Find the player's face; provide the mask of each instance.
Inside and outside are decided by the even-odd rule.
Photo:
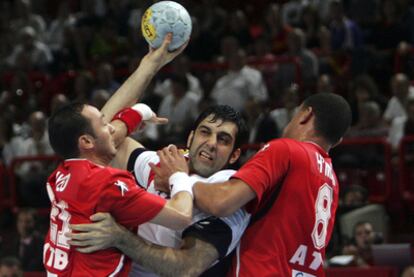
[[[224,168],[229,163],[234,163],[238,158],[240,154],[240,149],[233,150],[234,145],[237,132],[237,126],[231,122],[223,122],[222,120],[210,121],[213,119],[213,115],[209,115],[197,126],[196,130],[191,133],[188,140],[189,154],[189,163],[190,171],[204,177],[207,177]]]
[[[89,105],[85,105],[82,114],[90,120],[93,129],[95,134],[95,138],[93,139],[94,145],[94,153],[98,158],[106,163],[108,163],[112,160],[116,153],[116,149],[113,137],[115,130],[113,126],[107,122],[102,113],[98,109],[94,107]]]

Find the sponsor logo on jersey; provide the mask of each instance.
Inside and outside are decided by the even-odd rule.
[[[316,276],[311,274],[295,270],[292,270],[292,277],[316,277]]]
[[[128,191],[128,189],[127,185],[123,182],[119,180],[115,182],[115,186],[116,186],[120,189],[122,197],[123,195],[124,197],[124,193]]]
[[[59,171],[56,175],[56,191],[60,192],[64,191],[68,183],[71,176],[71,174],[65,175]]]

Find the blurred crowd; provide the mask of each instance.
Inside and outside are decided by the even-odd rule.
[[[340,94],[347,98],[353,110],[353,125],[348,134],[348,138],[373,137],[387,139],[396,153],[403,136],[414,135],[414,87],[411,81],[414,77],[414,52],[411,46],[414,42],[414,2],[409,0],[340,0],[242,1],[220,1],[210,0],[192,1],[180,1],[188,10],[192,17],[193,29],[190,42],[183,54],[157,76],[142,100],[149,105],[161,116],[170,118],[169,124],[161,127],[149,126],[133,135],[150,148],[173,143],[185,146],[185,139],[193,121],[200,111],[213,103],[228,104],[243,113],[250,127],[250,143],[261,143],[280,136],[303,98],[315,92]],[[141,0],[2,0],[0,7],[0,162],[9,167],[17,157],[53,154],[47,135],[47,118],[55,110],[69,101],[83,101],[100,108],[137,66],[141,57],[147,52],[148,46],[141,34],[140,25],[141,14],[155,1]],[[45,178],[53,167],[37,162],[24,162],[15,167],[22,204],[39,207],[48,202],[43,186]],[[338,163],[359,165],[378,160],[376,155],[369,156],[370,151],[339,153]],[[24,271],[37,269],[24,259],[25,243],[15,243],[14,250],[1,254],[21,257]],[[361,222],[355,229],[355,245],[343,248],[345,253],[357,253],[360,245],[357,235],[360,229],[369,229],[369,222]],[[23,232],[19,241],[30,241],[30,247],[37,248],[37,236],[32,231],[30,238]],[[23,217],[34,217],[32,211],[24,210],[17,215],[17,229]],[[12,258],[4,262],[12,267],[16,264]],[[362,249],[361,258],[355,262],[362,264],[365,253]]]

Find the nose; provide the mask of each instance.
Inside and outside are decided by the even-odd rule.
[[[215,148],[217,143],[217,139],[215,135],[211,135],[207,140],[206,145],[210,147],[211,148]]]

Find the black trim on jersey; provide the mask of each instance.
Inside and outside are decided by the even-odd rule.
[[[146,151],[151,151],[145,148],[136,148],[136,149],[132,151],[128,159],[127,166],[127,171],[131,173],[134,176],[135,182],[138,186],[145,189],[145,187],[140,184],[137,179],[134,172],[134,166],[137,159],[139,155]]]
[[[148,149],[144,148],[136,148],[136,149],[132,151],[129,157],[127,165],[127,171],[131,172],[131,174],[134,170],[134,168],[135,162],[139,155],[146,151],[150,151]]]
[[[232,229],[223,221],[219,218],[212,216],[205,218],[200,220],[194,223],[183,231],[182,236],[183,238],[187,236],[192,236],[200,239],[213,245],[217,249],[220,259],[226,256],[229,247],[232,241]]]

